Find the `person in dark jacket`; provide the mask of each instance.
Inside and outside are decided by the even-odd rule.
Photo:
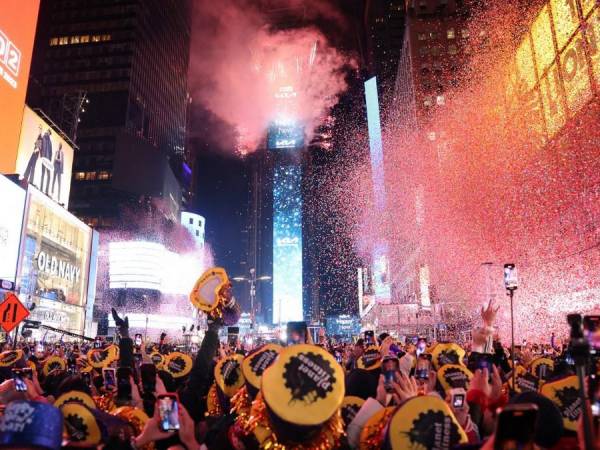
[[[35,177],[35,173],[37,162],[41,152],[43,139],[42,134],[42,127],[40,124],[38,127],[38,135],[34,144],[34,147],[29,159],[26,169],[22,177],[30,184],[34,184]]]
[[[50,179],[51,177],[50,169],[52,166],[52,161],[53,155],[51,137],[51,130],[47,129],[42,138],[41,155],[42,169],[42,173],[40,189],[47,195],[49,194]],[[45,186],[44,184],[44,180],[46,180]]]
[[[62,142],[59,142],[58,149],[54,155],[54,159],[53,163],[54,167],[51,196],[54,196],[56,183],[58,180],[58,194],[56,199],[60,204],[61,184],[61,180],[64,169],[64,153],[62,149]]]

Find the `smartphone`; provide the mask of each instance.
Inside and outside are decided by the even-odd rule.
[[[116,387],[116,378],[115,369],[113,368],[103,368],[102,370],[105,389],[111,391],[115,389]]]
[[[94,349],[98,349],[102,348],[102,343],[100,339],[98,338],[96,338],[93,345]]]
[[[132,392],[131,379],[132,373],[130,367],[121,367],[116,370],[117,388],[117,398],[129,400],[131,397]]]
[[[534,442],[535,432],[538,416],[538,406],[532,403],[523,403],[521,404],[510,404],[505,407],[499,412],[496,425],[494,448],[496,450],[534,450]]]
[[[23,373],[22,369],[12,369],[12,375],[13,377],[15,390],[18,392],[25,392],[29,389],[27,389],[27,385],[25,381],[25,377]]]
[[[151,393],[155,392],[156,388],[156,375],[157,373],[155,364],[150,363],[141,364],[140,369],[142,384],[142,388],[144,393]]]
[[[424,353],[426,349],[427,345],[427,343],[425,339],[421,338],[419,338],[416,345],[416,353],[417,357],[418,357]]]
[[[237,347],[239,334],[239,327],[229,327],[227,328],[228,336],[228,344],[231,349],[235,349]]]
[[[387,370],[383,372],[384,378],[384,387],[387,392],[392,392],[394,391],[393,384],[394,380],[395,382],[394,374],[395,376],[395,370]]]
[[[142,334],[136,334],[135,336],[134,343],[137,349],[141,348],[142,344]]]
[[[495,355],[486,353],[472,352],[469,356],[467,365],[469,370],[473,372],[479,370],[488,369],[488,372],[491,376],[495,359]]]
[[[306,322],[288,322],[287,327],[287,341],[288,345],[301,344],[306,343],[306,339],[308,331]]]
[[[504,264],[504,282],[506,290],[516,290],[518,286],[518,282],[517,271],[515,264]]]
[[[365,344],[368,345],[374,345],[375,341],[374,332],[373,330],[368,330],[364,332],[364,336]]]
[[[177,395],[173,394],[163,394],[158,396],[157,401],[157,406],[159,411],[160,425],[160,429],[164,432],[169,432],[178,431],[180,428],[179,420],[178,401]]]
[[[456,410],[460,410],[464,409],[465,404],[466,400],[466,390],[463,388],[454,388],[450,390],[450,396],[452,408]]]
[[[416,363],[415,376],[416,379],[425,380],[429,379],[429,375],[431,364],[430,360],[426,357],[422,356],[419,356]]]
[[[590,348],[590,354],[595,355],[600,354],[600,315],[585,315],[583,319],[584,334],[589,344]]]

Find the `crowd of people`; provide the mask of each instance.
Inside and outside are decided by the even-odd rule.
[[[491,305],[481,311],[482,325],[474,330],[471,343],[414,341],[400,342],[386,333],[367,332],[351,344],[338,346],[321,331],[315,342],[302,326],[290,327],[286,342],[260,342],[251,347],[220,342],[219,333],[223,320],[210,320],[199,350],[192,355],[164,342],[138,344],[130,335],[128,320],[112,310],[119,336],[116,343],[103,342],[48,345],[24,343],[0,353],[0,408],[0,447],[19,449],[100,448],[109,449],[268,449],[395,449],[584,449],[582,409],[594,407],[581,399],[578,378],[568,345],[558,346],[554,337],[544,344],[516,346],[512,355],[510,345],[494,336],[495,308]],[[587,367],[588,391],[595,391],[595,367]]]

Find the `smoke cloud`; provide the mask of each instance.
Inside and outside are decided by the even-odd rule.
[[[193,97],[218,117],[233,127],[237,134],[237,151],[242,154],[254,151],[260,144],[270,123],[276,120],[289,120],[303,124],[309,139],[314,128],[337,102],[338,96],[346,89],[345,70],[355,64],[351,58],[332,47],[325,35],[314,26],[299,26],[323,17],[338,24],[339,29],[344,27],[343,18],[327,1],[292,1],[278,2],[278,7],[265,8],[265,2],[244,0],[222,0],[218,2],[198,0],[195,5],[192,36],[192,49],[189,80]]]

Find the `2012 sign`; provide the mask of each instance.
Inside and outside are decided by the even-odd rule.
[[[21,52],[7,36],[0,29],[0,75],[15,89],[18,83],[14,77],[18,77],[21,64]],[[8,69],[7,72],[4,68]]]

